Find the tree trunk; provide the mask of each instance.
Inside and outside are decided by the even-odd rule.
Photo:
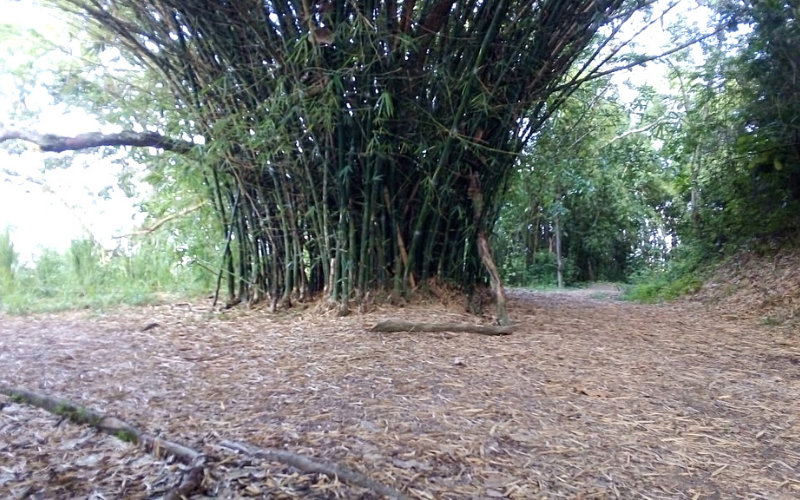
[[[531,262],[531,266],[534,266],[536,263],[536,254],[538,250],[539,245],[540,233],[540,215],[538,212],[534,219],[534,230],[532,251]]]
[[[477,174],[472,173],[470,177],[470,184],[469,193],[473,203],[473,222],[474,226],[477,230],[477,242],[478,250],[481,260],[489,275],[492,290],[495,296],[498,323],[502,326],[506,326],[510,325],[506,307],[506,297],[502,281],[491,252],[486,233],[484,229],[483,212],[484,205],[483,196]]]
[[[691,163],[691,201],[692,219],[697,229],[699,227],[700,219],[699,206],[700,206],[699,183],[698,176],[699,178],[700,162],[700,145],[699,142],[694,151]]]
[[[557,213],[554,218],[555,245],[555,249],[557,258],[557,285],[559,289],[563,289],[563,265],[561,241],[560,218]]]

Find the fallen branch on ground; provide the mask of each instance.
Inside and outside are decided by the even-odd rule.
[[[195,491],[201,487],[203,482],[205,457],[202,453],[177,443],[153,436],[120,419],[79,406],[69,401],[23,389],[0,386],[0,394],[6,395],[13,401],[26,403],[45,410],[51,413],[68,419],[75,423],[89,425],[101,431],[115,436],[121,440],[138,444],[147,452],[157,456],[164,456],[173,455],[177,460],[190,466],[178,488],[165,498],[177,500],[183,497],[188,497]]]
[[[146,451],[157,456],[174,455],[176,459],[185,464],[194,464],[202,455],[201,453],[177,443],[162,439],[146,433],[124,421],[77,405],[69,401],[22,389],[0,386],[0,393],[5,394],[13,400],[18,400],[43,409],[53,414],[67,418],[75,423],[91,425],[99,430],[117,437],[122,440],[141,445]]]
[[[492,326],[450,323],[417,323],[389,320],[378,322],[370,331],[376,332],[389,333],[412,332],[417,332],[436,333],[440,332],[471,333],[492,336],[508,335],[513,333],[514,329],[512,326]]]
[[[410,498],[396,490],[375,481],[360,473],[331,464],[322,462],[297,454],[281,450],[257,448],[246,444],[226,440],[221,442],[219,446],[240,452],[246,455],[289,465],[305,472],[320,473],[357,486],[363,487],[395,500],[411,500]]]
[[[14,402],[23,402],[68,419],[75,423],[90,425],[101,431],[115,436],[124,441],[134,442],[142,446],[146,451],[155,455],[174,455],[177,460],[190,466],[184,473],[181,483],[164,498],[171,500],[177,500],[189,497],[201,488],[205,477],[205,455],[192,449],[174,442],[155,437],[120,419],[79,406],[69,401],[27,390],[0,385],[0,394],[6,395]],[[220,446],[250,456],[289,465],[303,472],[324,474],[348,483],[365,488],[394,500],[412,500],[396,490],[375,481],[360,473],[286,451],[257,448],[246,444],[229,441],[221,441]]]

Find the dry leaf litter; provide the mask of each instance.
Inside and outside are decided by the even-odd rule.
[[[291,451],[352,468],[418,499],[648,498],[653,499],[800,499],[800,336],[753,321],[733,320],[702,304],[640,305],[617,301],[612,290],[539,293],[517,290],[509,292],[511,319],[520,325],[516,333],[505,338],[468,334],[377,334],[366,329],[386,317],[421,322],[476,322],[458,306],[426,305],[378,309],[344,318],[298,310],[275,314],[254,310],[211,311],[206,305],[182,304],[120,309],[102,314],[84,312],[0,318],[0,383],[48,393],[124,419],[144,430],[204,451],[220,460],[209,467],[204,492],[191,498],[266,498],[373,499],[377,494],[318,475],[301,473],[283,465],[242,458],[217,446],[226,439]],[[147,455],[133,446],[27,406],[0,399],[0,498],[160,498],[180,481],[181,465]]]
[[[724,265],[717,269],[692,300],[699,301],[730,319],[756,320],[767,325],[800,331],[800,253],[783,249],[777,249],[766,255],[756,255],[750,252],[741,252],[734,256]]]

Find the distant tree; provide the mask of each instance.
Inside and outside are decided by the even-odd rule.
[[[696,67],[677,63],[672,66],[672,76],[679,93],[677,107],[682,109],[683,118],[672,123],[672,133],[667,136],[664,153],[669,160],[680,166],[682,172],[675,181],[680,196],[675,203],[688,208],[692,217],[685,217],[678,230],[679,238],[684,242],[697,244],[699,251],[712,255],[727,245],[735,247],[753,237],[761,237],[800,229],[800,113],[800,88],[795,84],[800,76],[800,26],[800,4],[796,1],[745,1],[736,3],[722,2],[716,4],[721,15],[736,21],[730,25],[728,35],[704,45],[705,61]]]
[[[633,270],[635,261],[653,258],[662,259],[666,250],[663,214],[671,197],[669,182],[670,172],[653,145],[655,132],[662,125],[664,112],[655,93],[648,91],[628,108],[619,102],[613,86],[607,81],[598,80],[575,93],[537,135],[527,149],[512,180],[511,189],[501,212],[497,233],[498,254],[505,271],[513,283],[529,285],[531,281],[566,281],[623,280]],[[542,265],[554,268],[549,276],[539,270]]]
[[[4,274],[6,278],[12,278],[14,273],[14,269],[17,263],[18,256],[10,236],[10,231],[8,227],[6,227],[3,233],[0,233],[0,273]]]

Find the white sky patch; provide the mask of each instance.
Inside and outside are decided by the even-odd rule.
[[[70,168],[48,170],[44,176],[40,171],[43,154],[34,150],[20,155],[10,155],[0,150],[0,166],[5,169],[20,173],[20,177],[7,177],[0,185],[0,231],[7,224],[11,230],[12,239],[22,262],[31,261],[40,251],[42,246],[62,251],[69,247],[71,240],[92,235],[107,249],[116,248],[118,241],[113,236],[130,232],[135,225],[142,222],[143,216],[135,205],[137,200],[127,198],[117,186],[117,176],[120,166],[105,159],[98,160],[86,154],[88,165],[74,165]],[[27,181],[27,176],[37,181],[46,179],[46,187]]]
[[[93,235],[106,249],[116,248],[118,241],[112,236],[130,233],[144,218],[136,207],[137,199],[128,199],[116,183],[121,166],[97,155],[80,155],[81,160],[68,169],[55,169],[43,172],[45,159],[59,155],[41,153],[28,144],[24,153],[16,156],[0,148],[0,168],[18,174],[13,177],[0,172],[0,231],[10,227],[13,242],[22,262],[30,262],[40,253],[42,246],[64,252],[73,240]],[[83,110],[74,110],[67,113],[64,105],[52,105],[50,97],[44,89],[36,89],[26,100],[26,107],[37,112],[35,124],[19,123],[20,126],[30,125],[37,132],[72,136],[84,133],[102,131],[106,133],[119,131],[119,127],[101,127],[96,120]],[[0,0],[1,22],[39,31],[57,37],[63,26],[48,10],[26,2]],[[0,122],[5,122],[7,126],[15,126],[11,112],[15,95],[13,79],[0,68]],[[15,54],[8,62],[19,64],[22,54]]]
[[[708,8],[700,5],[696,2],[682,0],[664,16],[663,21],[656,22],[634,40],[636,51],[648,55],[657,55],[670,49],[673,45],[667,28],[680,21],[690,25],[694,25],[698,34],[710,32],[714,29],[707,26],[712,14]],[[670,93],[669,82],[667,76],[669,69],[665,62],[656,60],[639,67],[613,75],[611,80],[619,89],[620,98],[625,102],[631,103],[639,95],[634,88],[646,85],[652,85],[658,93]],[[643,21],[643,15],[638,13],[623,31],[622,37],[630,37],[640,28]],[[697,44],[688,49],[691,54],[690,59],[696,61],[703,61],[702,51]],[[667,0],[661,0],[661,4],[668,4]],[[669,58],[675,58],[678,54],[672,54]]]

